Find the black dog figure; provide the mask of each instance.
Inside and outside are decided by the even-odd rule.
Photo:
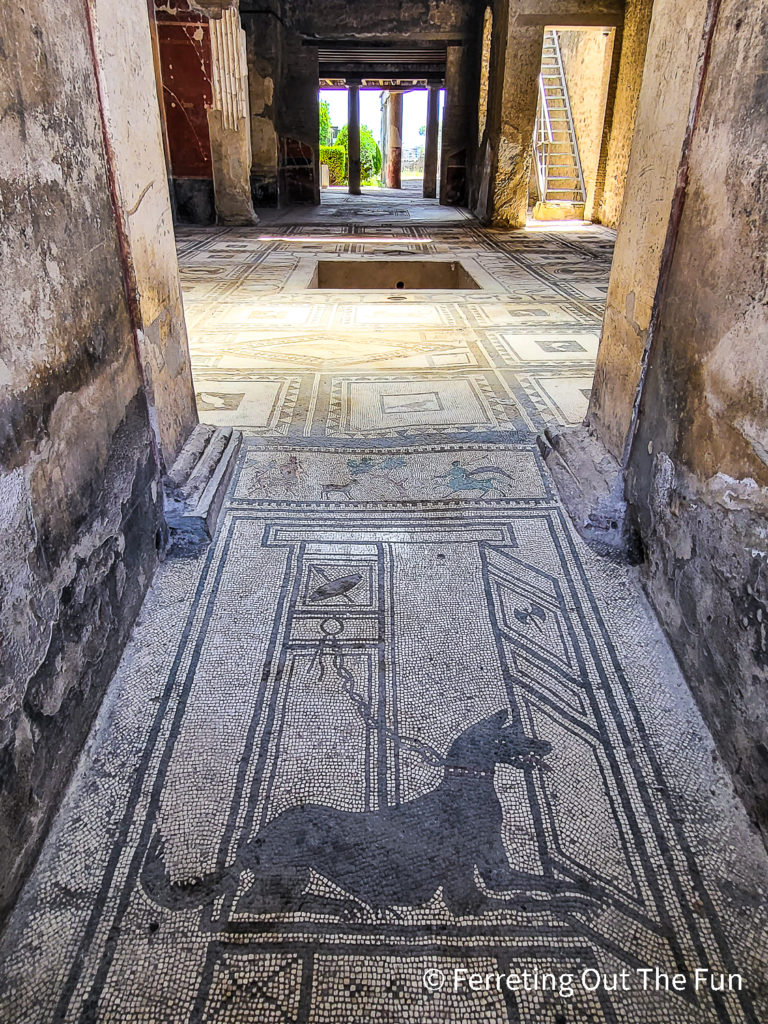
[[[506,764],[522,769],[542,766],[541,759],[552,751],[549,742],[525,736],[516,727],[505,724],[509,713],[503,710],[465,730],[453,743],[445,759],[444,778],[436,789],[402,805],[371,812],[350,812],[315,804],[290,807],[268,823],[255,837],[242,846],[233,864],[222,872],[180,884],[169,881],[157,836],[150,844],[142,872],[142,886],[153,901],[170,908],[198,906],[239,888],[242,872],[249,871],[252,883],[239,897],[236,910],[267,915],[294,911],[334,912],[348,918],[358,916],[361,908],[376,912],[395,907],[424,905],[441,886],[444,903],[455,916],[471,914],[486,908],[513,905],[510,900],[490,894],[514,889],[519,894],[553,890],[552,879],[511,870],[502,843],[502,810],[494,785],[495,765]],[[320,898],[306,892],[313,871],[342,891],[337,898]],[[485,891],[478,887],[478,874]]]

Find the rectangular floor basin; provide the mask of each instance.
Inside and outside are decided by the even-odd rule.
[[[475,279],[458,261],[420,260],[319,260],[308,287],[318,289],[338,290],[342,289],[365,290],[472,290],[480,287]]]

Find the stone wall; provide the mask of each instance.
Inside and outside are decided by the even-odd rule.
[[[281,81],[282,32],[281,17],[276,0],[270,4],[262,4],[258,12],[241,11],[241,18],[246,35],[252,148],[251,189],[254,204],[258,206],[276,206],[278,201],[278,137],[276,127],[276,89]]]
[[[282,36],[281,81],[276,97],[276,117],[275,124],[278,140],[278,175],[280,203],[284,205],[297,204],[320,204],[319,163],[319,101],[318,94],[319,72],[317,48],[303,45],[302,37],[293,31],[285,31]]]
[[[472,159],[469,193],[471,208],[481,221],[504,227],[522,227],[526,222],[532,173],[532,147],[544,31],[548,26],[609,27],[620,25],[624,16],[623,5],[613,0],[494,0],[493,11],[494,15],[486,126]],[[601,63],[599,75],[602,90],[607,91],[609,72]],[[591,84],[585,80],[583,110],[588,106]],[[592,117],[585,115],[585,122],[591,123]]]
[[[631,150],[646,53],[651,16],[655,0],[627,0],[624,15],[620,56],[615,87],[610,136],[607,141],[604,184],[594,212],[596,219],[607,226],[617,228],[621,216],[625,185]],[[687,4],[678,5],[684,11]]]
[[[129,250],[144,387],[163,468],[170,468],[197,421],[197,417],[172,220],[149,20],[145,0],[93,0],[95,39],[109,137],[123,227]]]
[[[475,14],[475,5],[469,0],[421,0],[415,3],[398,0],[382,0],[369,4],[351,3],[347,0],[326,0],[322,3],[307,2],[307,0],[282,0],[282,16],[286,25],[304,36],[324,39],[364,37],[369,38],[379,37],[404,39],[417,37],[431,39],[443,37],[463,38],[467,17]],[[246,10],[253,0],[241,0],[241,9]]]
[[[8,909],[36,854],[149,583],[163,538],[158,436],[152,429],[140,361],[135,276],[128,237],[120,231],[113,203],[121,195],[113,152],[108,162],[97,83],[97,55],[132,46],[130,39],[91,35],[83,4],[70,5],[66,12],[44,0],[0,7],[0,86],[4,116],[0,124],[0,254],[5,274],[0,306],[0,638],[0,915]],[[144,307],[148,325],[156,323],[163,300],[158,292]],[[122,183],[134,206],[140,197],[126,177]],[[167,190],[162,180],[145,192],[151,209],[153,188]],[[148,169],[140,153],[136,168]],[[139,111],[143,97],[132,96]]]
[[[466,41],[464,45],[447,46],[445,85],[445,98],[441,139],[439,200],[443,205],[466,206],[469,200],[472,183],[472,169],[477,148],[478,100],[480,76],[481,46],[480,31],[471,39]]]
[[[470,195],[474,211],[481,221],[503,227],[525,226],[532,161],[532,146],[545,20],[542,14],[539,23],[530,24],[526,5],[515,0],[495,0],[486,124],[473,171]]]
[[[506,48],[509,8],[508,0],[494,0],[487,9],[489,13],[490,31],[487,77],[487,82],[483,84],[485,32],[480,40],[479,59],[481,63],[478,93],[478,130],[477,143],[469,175],[468,204],[475,215],[482,223],[487,223],[492,215],[493,185],[499,142]],[[480,117],[480,89],[484,92],[483,106],[484,118]],[[484,13],[483,26],[485,30],[486,21]]]
[[[692,93],[706,0],[691,0],[682,6],[675,0],[656,0],[648,47],[648,54],[638,106],[637,124],[627,176],[627,194],[631,196],[619,226],[591,404],[588,420],[614,455],[621,459],[641,370],[642,357],[651,318]]]
[[[595,192],[600,159],[615,30],[607,29],[559,30],[558,35],[586,191],[585,218],[591,220],[595,199]]]
[[[177,0],[172,6],[160,0],[154,0],[159,47],[161,82],[177,220],[182,223],[213,224],[216,219],[210,132],[207,112],[213,102],[211,42],[208,19],[205,14],[191,8],[186,0]]]
[[[681,185],[668,235],[637,433],[629,461],[628,494],[648,555],[648,589],[746,805],[768,839],[768,545],[765,538],[768,507],[768,314],[768,265],[765,256],[768,240],[768,85],[765,61],[768,15],[765,5],[724,0],[720,9],[710,0],[706,15],[716,19],[709,52],[702,46],[700,108],[691,105],[694,128],[680,168]],[[690,2],[684,6],[700,12],[698,31],[690,43],[695,55],[702,32],[703,4]]]

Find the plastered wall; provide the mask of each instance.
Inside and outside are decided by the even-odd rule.
[[[682,5],[676,0],[656,0],[648,47],[648,53],[638,105],[637,121],[627,175],[626,190],[630,197],[619,226],[588,421],[598,430],[603,441],[618,459],[622,455],[640,375],[642,356],[649,328],[688,117],[706,4],[706,0],[689,0]]]
[[[621,46],[615,84],[610,137],[606,140],[607,150],[605,156],[605,177],[600,197],[593,214],[600,223],[615,228],[619,225],[625,191],[625,185],[635,129],[637,110],[643,76],[651,15],[654,8],[654,0],[626,0],[621,37]],[[685,10],[686,4],[677,4],[678,10]]]
[[[153,571],[162,534],[158,460],[126,294],[125,267],[111,196],[92,52],[83,4],[72,5],[63,19],[60,8],[42,0],[0,7],[0,90],[4,115],[0,123],[0,256],[5,274],[0,304],[0,614],[0,915],[8,908],[32,862],[116,663]]]
[[[609,28],[559,30],[558,35],[586,191],[585,219],[591,220],[595,207],[595,193],[600,160],[615,31]]]
[[[0,256],[7,276],[0,302],[0,641],[0,915],[6,912],[35,857],[139,609],[165,540],[161,479],[197,422],[175,249],[148,12],[144,0],[74,5],[67,20],[42,0],[0,8],[0,85],[4,114],[0,122]]]
[[[658,321],[652,337],[637,436],[629,459],[628,494],[648,556],[647,587],[745,804],[768,839],[768,433],[768,206],[768,85],[765,61],[768,13],[764,5],[724,0],[714,23],[710,47],[691,46],[702,53],[700,107],[692,106],[693,133],[679,176],[686,183],[679,226],[668,240],[671,259],[659,292]],[[709,4],[708,13],[714,19],[716,5]]]
[[[124,0],[118,5],[109,0],[94,0],[94,30],[105,115],[115,171],[121,217],[128,245],[133,281],[137,297],[138,335],[143,380],[162,465],[169,469],[196,423],[197,418],[172,219],[148,15],[145,0]]]

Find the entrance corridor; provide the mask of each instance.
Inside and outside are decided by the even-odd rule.
[[[6,1022],[101,1022],[517,1024],[758,1024],[768,1019],[765,888],[768,865],[631,566],[586,547],[561,506],[535,440],[539,433],[584,419],[594,369],[614,238],[608,229],[583,225],[501,234],[432,202],[377,190],[356,199],[331,190],[312,211],[277,212],[255,228],[179,229],[178,248],[200,419],[244,431],[244,444],[213,544],[198,558],[174,558],[160,567],[60,813],[4,938],[0,1019]],[[330,290],[311,286],[316,262],[458,261],[479,287],[459,289]],[[662,976],[708,971],[699,991],[666,991]]]

